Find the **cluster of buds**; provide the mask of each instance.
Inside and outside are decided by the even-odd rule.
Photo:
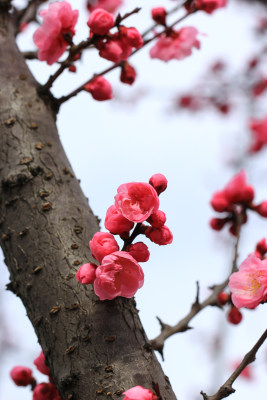
[[[16,366],[11,370],[10,375],[15,384],[19,386],[26,386],[30,385],[33,391],[33,400],[61,400],[58,392],[54,384],[50,374],[50,369],[45,363],[45,357],[42,351],[41,351],[40,355],[34,360],[34,364],[38,370],[40,372],[45,375],[49,377],[49,382],[45,384],[45,382],[37,384],[36,379],[33,377],[31,369],[23,366]]]
[[[243,224],[247,221],[247,211],[248,209],[256,212],[267,219],[267,201],[264,201],[256,206],[253,202],[254,196],[254,188],[246,183],[246,175],[244,171],[242,171],[234,176],[230,182],[226,185],[224,189],[215,193],[211,200],[211,205],[214,210],[220,213],[228,213],[224,218],[213,218],[210,222],[211,228],[218,231],[222,229],[226,224],[230,224],[229,230],[233,235],[237,235],[237,226]]]
[[[141,182],[133,182],[124,184],[119,186],[115,200],[115,204],[109,207],[106,214],[105,223],[105,228],[110,232],[99,232],[95,234],[89,244],[92,255],[100,264],[88,263],[83,265],[78,271],[75,278],[82,284],[93,284],[95,293],[99,296],[100,300],[111,300],[119,296],[131,298],[144,283],[144,274],[139,262],[144,262],[148,261],[150,254],[147,246],[142,242],[132,243],[139,234],[143,234],[153,242],[159,245],[166,245],[171,243],[173,239],[172,233],[165,224],[166,220],[166,216],[164,212],[159,210],[159,194],[163,192],[167,186],[167,179],[161,174],[155,174],[150,178],[149,183]],[[114,236],[119,234],[124,243],[120,251],[119,246]],[[150,225],[143,224],[146,220]]]

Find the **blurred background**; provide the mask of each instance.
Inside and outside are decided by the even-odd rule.
[[[265,89],[255,96],[255,85],[266,77],[267,7],[259,3],[230,0],[228,6],[209,15],[201,11],[192,15],[176,27],[193,26],[199,30],[200,50],[195,50],[191,56],[181,61],[173,60],[167,63],[149,58],[149,45],[129,60],[139,74],[133,86],[123,85],[119,80],[119,71],[115,70],[106,76],[114,89],[114,100],[106,102],[96,102],[86,91],[63,105],[58,117],[59,134],[76,175],[81,181],[82,188],[95,214],[103,221],[108,207],[113,203],[117,188],[120,184],[133,181],[147,181],[155,173],[162,173],[168,178],[168,189],[160,196],[160,209],[167,214],[167,226],[173,231],[174,239],[172,245],[159,247],[145,239],[151,254],[150,260],[142,265],[145,273],[145,285],[136,295],[137,304],[147,335],[151,339],[158,335],[160,328],[156,315],[166,323],[174,324],[188,313],[196,295],[196,280],[200,285],[200,300],[209,294],[209,286],[223,281],[230,271],[234,250],[234,239],[227,229],[217,232],[210,230],[209,221],[216,214],[209,205],[212,193],[223,188],[233,175],[243,168],[247,173],[248,181],[255,189],[257,202],[267,199],[267,147],[253,154],[248,151],[253,140],[249,125],[251,118],[264,119],[267,111]],[[210,308],[203,310],[190,324],[194,329],[172,337],[165,343],[163,368],[180,400],[200,399],[200,390],[213,394],[231,373],[235,365],[254,344],[266,328],[266,304],[254,310],[242,310],[243,320],[239,325],[229,324],[226,319],[227,308],[222,310]],[[33,360],[39,355],[40,347],[20,300],[4,289],[10,277],[1,256],[0,300],[0,400],[31,399],[30,389],[16,387],[8,375],[14,365],[25,365],[33,369],[40,383],[46,380],[33,367]],[[110,62],[100,58],[95,50],[89,50],[77,64],[77,73],[66,72],[56,81],[52,91],[57,96],[65,95],[97,73],[109,66]],[[237,390],[232,399],[266,398],[267,350],[266,343],[258,352],[257,359],[250,369],[251,377],[240,377],[233,387]],[[153,0],[125,0],[120,10],[122,14],[140,6],[143,10],[125,21],[125,26],[134,26],[142,32],[153,24],[150,14],[152,7],[161,6],[171,9],[178,1],[166,0],[157,3]],[[267,235],[267,221],[252,212],[247,223],[242,228],[239,255],[239,264],[255,249],[256,243]],[[74,43],[88,36],[86,0],[69,0],[73,7],[81,10]],[[49,76],[57,67],[33,60],[27,63],[40,83],[45,83]],[[36,49],[31,38],[38,25],[32,22],[18,37],[19,48],[24,51]],[[170,22],[185,12],[181,9],[179,13],[169,18]],[[24,0],[15,0],[17,7],[23,7]],[[257,59],[257,66],[251,65]]]

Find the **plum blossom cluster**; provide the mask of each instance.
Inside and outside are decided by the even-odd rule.
[[[167,10],[163,7],[155,7],[151,12],[153,20],[157,23],[166,27],[165,31],[161,34],[155,45],[151,48],[150,53],[151,58],[156,58],[166,62],[174,59],[181,60],[191,55],[193,48],[200,49],[200,43],[196,36],[200,33],[195,27],[184,27],[179,30],[176,30],[172,28],[168,28],[166,24]],[[210,14],[217,9],[226,6],[227,0],[188,0],[183,4],[189,14],[198,10],[202,10]]]
[[[143,234],[153,242],[159,245],[166,245],[172,242],[173,236],[169,228],[165,225],[166,219],[165,213],[159,209],[159,195],[167,188],[167,181],[164,175],[160,174],[155,174],[150,178],[149,183],[141,182],[133,182],[120,185],[115,196],[115,204],[110,206],[107,211],[105,219],[105,228],[110,232],[97,232],[89,243],[89,246],[93,257],[97,260],[100,265],[92,263],[88,263],[81,266],[76,275],[76,279],[83,284],[93,284],[95,293],[102,300],[111,300],[119,296],[129,298],[133,297],[137,290],[143,286],[144,280],[144,274],[139,262],[144,262],[148,261],[150,254],[147,245],[141,242],[132,243],[139,234]],[[119,246],[114,236],[118,234],[125,244],[120,251]],[[145,221],[150,225],[144,224]]]
[[[135,82],[136,72],[133,66],[126,62],[134,49],[140,49],[143,45],[143,39],[138,30],[134,27],[127,27],[120,24],[119,19],[115,19],[112,13],[106,10],[107,9],[114,11],[122,2],[98,1],[99,9],[96,5],[88,7],[91,11],[87,24],[90,29],[89,39],[82,44],[81,49],[85,48],[89,46],[94,46],[99,52],[99,56],[115,63],[121,62],[121,74],[120,78],[121,82],[131,85]],[[39,49],[38,54],[39,60],[46,61],[50,65],[58,61],[68,47],[70,51],[67,64],[70,72],[76,72],[76,66],[72,63],[79,59],[81,55],[79,49],[79,45],[74,46],[72,40],[75,33],[75,27],[78,17],[78,11],[72,9],[70,4],[66,1],[51,3],[47,10],[41,10],[40,15],[43,19],[43,23],[35,32],[33,38],[34,42]],[[84,85],[83,90],[89,92],[95,100],[102,101],[111,99],[113,97],[111,84],[101,75],[91,79],[88,83]]]
[[[53,83],[66,68],[71,72],[75,73],[77,69],[75,62],[80,59],[84,50],[90,47],[98,50],[99,56],[114,63],[112,67],[108,68],[101,73],[95,74],[92,78],[68,95],[59,99],[59,105],[82,91],[89,92],[95,100],[100,101],[113,99],[112,87],[103,75],[116,67],[120,67],[120,81],[131,86],[135,81],[137,74],[135,69],[129,62],[129,57],[138,50],[153,40],[157,39],[156,43],[150,50],[151,57],[160,59],[166,62],[173,59],[181,60],[191,55],[194,48],[199,49],[200,43],[197,37],[199,33],[195,27],[190,26],[175,30],[174,25],[195,11],[200,10],[211,13],[216,9],[226,5],[226,0],[189,0],[184,4],[187,12],[184,16],[170,26],[167,25],[166,20],[168,13],[164,7],[153,8],[151,12],[153,20],[159,25],[164,26],[164,31],[144,41],[143,37],[153,30],[153,26],[142,35],[135,27],[126,27],[121,22],[141,9],[137,8],[123,16],[119,14],[114,18],[114,14],[122,4],[124,0],[99,0],[95,1],[87,0],[86,6],[90,14],[87,23],[90,31],[87,39],[77,44],[72,43],[79,12],[73,9],[69,3],[63,0],[55,2],[49,5],[48,9],[43,9],[40,13],[43,22],[33,35],[34,42],[39,49],[38,54],[39,60],[44,61],[51,65],[59,61],[60,67],[44,86],[45,89],[50,89]],[[60,58],[67,49],[68,54],[65,60],[60,62]]]
[[[218,231],[222,229],[226,224],[230,225],[229,230],[233,235],[237,235],[237,228],[238,224],[244,224],[247,220],[247,210],[251,210],[256,212],[263,217],[267,218],[267,201],[264,201],[257,205],[253,203],[254,197],[254,191],[253,187],[247,184],[245,171],[242,170],[232,178],[230,182],[225,187],[223,190],[215,192],[210,203],[213,209],[218,212],[227,214],[222,218],[212,218],[210,222],[211,228]]]
[[[52,380],[49,367],[45,363],[45,357],[42,351],[41,351],[40,355],[34,360],[34,364],[39,372],[49,377],[49,382],[46,383],[44,382],[37,384],[36,380],[33,376],[30,368],[22,366],[16,366],[11,370],[10,375],[12,379],[17,386],[26,386],[30,385],[33,391],[33,400],[61,400],[58,392]]]

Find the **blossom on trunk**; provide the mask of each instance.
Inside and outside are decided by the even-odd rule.
[[[137,290],[143,286],[144,280],[144,274],[142,268],[138,263],[129,253],[122,251],[117,251],[103,258],[102,263],[96,270],[96,278],[94,282],[94,290],[101,300],[111,300],[119,296],[129,298],[133,297]]]

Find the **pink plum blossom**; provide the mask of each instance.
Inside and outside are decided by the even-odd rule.
[[[97,265],[92,263],[88,263],[83,265],[79,268],[79,269],[76,274],[76,277],[77,281],[83,284],[93,284],[94,281],[96,276],[96,272]]]
[[[119,250],[119,246],[114,237],[111,233],[105,232],[97,232],[89,243],[89,246],[92,254],[95,259],[100,263],[104,257],[110,254]]]
[[[65,51],[69,44],[69,39],[70,41],[75,33],[74,28],[77,22],[78,16],[78,10],[72,10],[71,5],[67,1],[57,2],[50,4],[47,10],[41,10],[40,15],[43,19],[43,23],[35,32],[33,36],[34,42],[39,49],[38,56],[39,60],[44,61],[51,65],[57,61]]]
[[[200,43],[198,39],[197,40],[198,30],[193,27],[184,27],[177,31],[173,30],[170,34],[166,35],[165,33],[161,35],[155,45],[151,48],[150,53],[151,58],[156,58],[160,59],[165,62],[169,61],[173,59],[181,60],[191,55],[194,47],[198,49],[200,48]]]
[[[127,252],[138,262],[146,262],[149,260],[150,254],[150,253],[147,246],[142,242],[138,242],[133,244],[132,244],[127,248]]]
[[[253,309],[257,306],[262,302],[267,300],[267,259],[262,260],[254,255],[256,254],[251,254],[246,258],[240,266],[238,272],[233,273],[230,277],[229,282],[229,287],[232,293],[232,301],[234,305],[238,308],[244,307]]]
[[[153,400],[157,399],[157,395],[156,397],[151,390],[143,388],[142,386],[135,386],[128,390],[123,393],[125,396],[123,400]]]
[[[102,263],[96,270],[96,279],[94,282],[94,290],[101,300],[111,300],[119,296],[129,298],[133,297],[138,289],[143,286],[144,280],[144,274],[142,269],[135,259],[128,253],[123,251],[117,251],[103,258]]]
[[[117,209],[121,212],[123,216],[131,221],[139,223],[145,221],[152,213],[157,211],[159,206],[159,201],[158,196],[154,188],[150,184],[141,182],[130,182],[132,183],[121,184],[117,190],[117,194],[115,197],[115,205]]]
[[[121,234],[124,232],[128,232],[133,228],[134,224],[132,221],[130,221],[121,214],[114,205],[113,205],[108,208],[106,215],[105,222],[105,228],[108,230],[113,234]]]
[[[49,367],[45,364],[45,357],[42,350],[40,354],[34,361],[34,364],[40,372],[44,374],[49,376],[50,375],[50,371]]]

